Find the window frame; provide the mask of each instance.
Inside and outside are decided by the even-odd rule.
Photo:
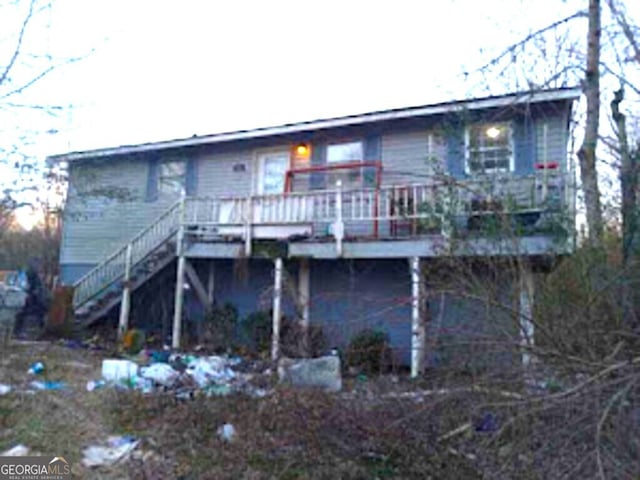
[[[255,160],[255,180],[252,182],[254,195],[277,195],[283,193],[285,193],[284,188],[286,188],[286,172],[292,168],[292,157],[290,148],[287,146],[280,146],[271,148],[259,149],[254,152]],[[280,155],[288,157],[288,163],[283,180],[283,192],[275,193],[264,193],[264,176],[266,172],[266,159],[270,156],[278,156]]]
[[[168,158],[158,161],[156,185],[157,193],[157,197],[179,197],[187,194],[187,183],[188,161],[184,158]],[[182,186],[181,191],[163,189],[163,179],[181,179]],[[163,174],[163,167],[169,164],[182,164],[183,173],[180,175],[167,175]]]
[[[465,173],[468,175],[475,175],[509,173],[513,173],[515,170],[514,132],[513,123],[509,121],[485,121],[468,125],[465,129]],[[471,170],[471,130],[474,128],[480,128],[484,131],[494,126],[503,126],[507,128],[508,168],[484,168],[481,170]],[[505,147],[484,147],[477,147],[473,150],[481,154],[488,152],[501,150]],[[482,165],[486,164],[483,158]]]

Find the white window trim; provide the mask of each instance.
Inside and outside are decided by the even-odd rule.
[[[465,129],[465,173],[468,175],[488,174],[511,173],[515,172],[515,156],[513,136],[513,131],[514,131],[512,122],[480,122],[473,125],[467,126]],[[509,166],[508,170],[494,168],[492,169],[486,169],[482,172],[473,172],[470,168],[470,129],[472,126],[485,125],[490,125],[492,124],[506,124],[509,128],[509,147],[510,151],[509,162]],[[484,151],[489,151],[493,149],[497,150],[501,147],[489,147],[484,149]]]

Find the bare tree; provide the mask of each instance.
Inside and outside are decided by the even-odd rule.
[[[16,207],[36,200],[35,192],[41,191],[50,177],[50,173],[44,161],[34,155],[34,145],[41,141],[43,135],[56,133],[56,124],[67,107],[37,96],[39,85],[59,67],[76,61],[83,57],[61,57],[52,52],[47,40],[51,34],[51,10],[53,4],[51,0],[13,0],[0,5],[0,29],[2,33],[0,40],[0,170],[2,181],[0,185],[0,216],[4,217],[14,211]],[[4,222],[0,220],[0,228]]]
[[[589,0],[589,20],[587,44],[587,62],[583,86],[587,102],[587,113],[584,138],[578,153],[578,157],[580,161],[580,170],[586,210],[586,217],[589,230],[589,243],[595,247],[602,245],[603,226],[602,213],[598,183],[598,176],[596,168],[596,155],[599,133],[600,101],[600,70],[601,6],[599,0]]]

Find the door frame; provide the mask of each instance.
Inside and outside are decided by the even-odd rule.
[[[254,167],[254,173],[255,171],[253,186],[252,190],[254,195],[264,195],[263,188],[263,181],[265,169],[264,166],[266,156],[276,154],[286,154],[288,158],[287,170],[291,169],[291,150],[289,146],[280,146],[256,150],[254,154],[255,158]]]

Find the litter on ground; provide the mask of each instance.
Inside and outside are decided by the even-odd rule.
[[[129,457],[138,445],[140,441],[131,437],[125,436],[110,436],[107,440],[105,445],[93,445],[88,447],[83,450],[83,455],[82,464],[86,467],[90,468],[104,466],[110,466]]]
[[[1,453],[0,452],[0,457],[16,457],[25,456],[29,454],[30,448],[22,444],[18,444],[11,448]]]

